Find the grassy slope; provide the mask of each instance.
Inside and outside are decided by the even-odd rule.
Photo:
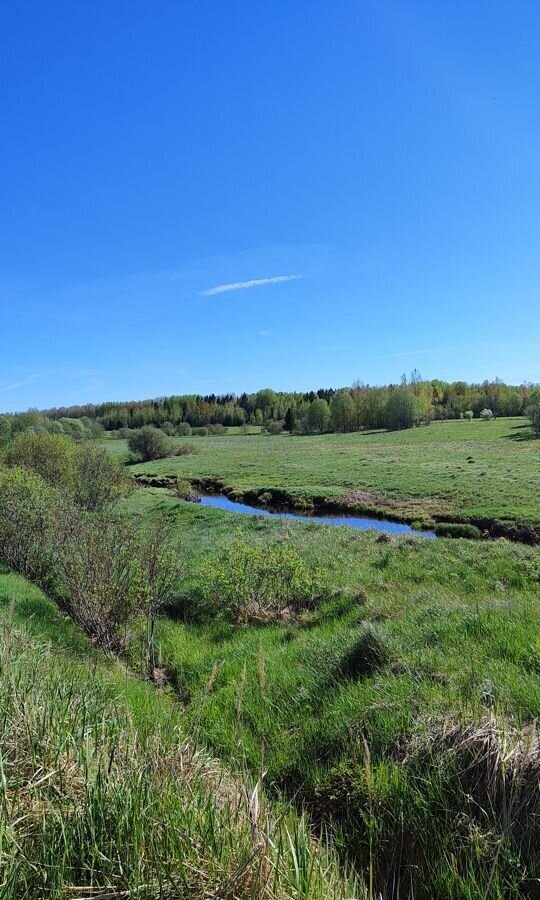
[[[396,765],[397,748],[423,733],[429,734],[441,719],[479,723],[492,715],[518,726],[540,716],[540,603],[540,550],[502,542],[486,543],[445,540],[400,539],[381,544],[374,533],[233,515],[176,501],[159,490],[138,491],[128,502],[129,510],[145,516],[166,515],[175,522],[179,538],[194,568],[185,594],[194,596],[206,577],[208,555],[235,532],[252,541],[291,540],[309,560],[327,586],[345,589],[345,594],[289,626],[235,629],[218,622],[197,626],[166,619],[159,626],[160,651],[185,704],[185,714],[218,754],[231,763],[267,772],[267,780],[310,801],[324,820],[336,820],[344,829],[343,845],[365,863],[370,851],[389,869],[388,846],[404,837],[392,831],[406,806],[410,844],[421,845],[429,861],[424,889],[441,897],[482,897],[492,857],[479,864],[473,844],[455,836],[454,816],[465,812],[463,796],[453,809],[449,789],[425,771],[421,779]],[[492,897],[523,896],[512,848],[499,855]],[[380,832],[366,834],[364,816],[370,802],[362,763],[366,739],[376,782]],[[472,816],[471,833],[497,825]]]
[[[227,777],[186,741],[177,706],[170,696],[130,677],[118,663],[103,658],[39,591],[17,576],[0,571],[0,895],[7,900],[77,897],[81,900],[106,897],[169,898],[231,897],[316,898],[364,896],[362,890],[346,882],[332,858],[321,852],[299,819],[288,813],[280,825],[270,818],[264,802],[257,815],[240,784]]]
[[[376,494],[374,505],[381,499],[390,503],[394,512],[410,518],[433,514],[474,518],[497,518],[528,523],[540,523],[540,443],[536,441],[522,418],[487,421],[434,422],[431,426],[399,432],[371,432],[340,435],[306,436],[227,436],[192,439],[200,451],[197,455],[156,461],[132,467],[131,472],[159,475],[178,474],[190,478],[214,477],[235,490],[280,488],[300,499],[316,496],[336,500],[359,490]],[[125,443],[109,440],[106,445],[116,452],[125,453]]]

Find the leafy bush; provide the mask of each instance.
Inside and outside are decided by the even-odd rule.
[[[197,494],[188,480],[179,476],[177,476],[174,489],[177,496],[181,499],[192,501],[195,501],[199,499]]]
[[[439,537],[466,538],[478,540],[482,537],[482,533],[480,529],[474,525],[463,523],[438,523],[435,528],[435,534]]]
[[[91,510],[101,509],[107,504],[130,492],[132,484],[120,462],[113,458],[105,449],[85,442],[76,444],[71,438],[46,432],[40,433],[28,431],[17,435],[5,455],[5,461],[10,466],[21,466],[34,472],[74,500],[79,505]]]
[[[191,425],[187,422],[182,422],[177,426],[176,433],[179,436],[191,436],[192,432]]]
[[[212,424],[207,426],[207,430],[209,435],[222,435],[226,434],[228,430],[227,427],[220,423]]]
[[[209,565],[210,579],[209,596],[215,607],[237,624],[253,621],[269,621],[282,618],[288,613],[296,612],[311,605],[314,599],[314,578],[306,564],[293,547],[285,543],[276,543],[263,547],[253,546],[238,537],[222,547],[220,554]]]
[[[61,505],[61,498],[58,492],[41,478],[39,474],[20,467],[0,468],[0,558],[10,567],[40,584],[45,584],[51,575],[56,549],[56,538],[55,525],[57,512]]]
[[[472,410],[466,410],[463,414],[464,419],[470,421],[474,418],[473,417],[474,414]]]
[[[491,420],[493,417],[493,413],[491,409],[485,408],[480,412],[480,418],[485,421]]]
[[[129,635],[129,627],[142,606],[144,588],[138,556],[138,541],[132,525],[128,520],[105,514],[86,514],[74,509],[67,511],[57,528],[58,554],[58,577],[59,581],[57,597],[61,605],[76,623],[105,651],[118,653],[124,651]]]
[[[208,435],[208,429],[204,427],[198,427],[192,429],[192,434],[195,436],[204,437]]]
[[[89,510],[98,510],[126,495],[133,489],[133,482],[126,474],[124,467],[102,447],[97,447],[90,444],[83,444],[78,447],[74,460],[74,499],[77,504]]]
[[[195,455],[199,453],[199,448],[194,444],[189,442],[185,442],[176,446],[174,449],[174,455],[179,456]]]
[[[46,432],[40,434],[27,431],[18,434],[7,449],[4,459],[8,466],[21,466],[38,474],[47,482],[59,488],[71,493],[74,487],[74,461],[77,448],[73,441],[65,435],[50,434]]]
[[[530,421],[535,434],[540,437],[540,388],[536,388],[531,392],[525,412]]]
[[[167,457],[173,455],[173,446],[171,442],[165,434],[157,428],[146,426],[131,433],[128,438],[128,447],[134,458],[144,462]]]
[[[284,429],[284,425],[283,421],[273,421],[267,424],[266,432],[272,435],[277,435],[282,433]]]
[[[176,432],[174,425],[170,422],[166,422],[161,425],[160,424],[160,428],[166,435],[170,436],[174,436]]]

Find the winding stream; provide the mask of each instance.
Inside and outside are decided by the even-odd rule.
[[[383,519],[346,516],[339,514],[320,516],[322,515],[302,515],[290,512],[272,512],[268,510],[233,501],[224,495],[218,494],[207,494],[201,496],[200,501],[202,505],[237,513],[269,517],[289,518],[306,522],[312,522],[363,529],[373,529],[389,533],[408,533],[425,538],[432,539],[436,536],[434,532],[428,531],[415,530],[409,525]]]

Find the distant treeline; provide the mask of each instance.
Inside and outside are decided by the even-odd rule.
[[[415,370],[409,378],[403,376],[400,384],[377,387],[356,383],[350,388],[327,388],[301,393],[277,392],[269,388],[253,393],[214,395],[176,395],[148,400],[128,402],[112,402],[28,412],[9,417],[12,432],[31,428],[68,432],[77,438],[79,431],[87,435],[105,430],[135,429],[150,425],[162,428],[169,433],[188,433],[191,428],[205,428],[218,433],[227,427],[256,425],[265,427],[272,431],[284,430],[301,432],[352,431],[364,428],[405,428],[439,419],[475,418],[490,410],[493,416],[517,416],[525,413],[533,387],[528,385],[507,385],[498,379],[480,384],[471,384],[461,381],[449,383],[438,380],[426,381]]]

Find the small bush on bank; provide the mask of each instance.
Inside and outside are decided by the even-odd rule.
[[[186,422],[181,422],[177,427],[176,432],[177,436],[185,437],[186,436],[191,436],[192,432],[192,429],[190,424]]]
[[[61,605],[74,621],[105,651],[118,653],[124,651],[129,635],[129,628],[141,606],[141,589],[140,568],[137,562],[137,539],[131,522],[106,514],[84,515],[74,509],[65,513],[61,522],[57,523],[58,557],[58,598]]]
[[[307,565],[292,546],[282,543],[261,547],[253,546],[241,539],[235,539],[223,547],[220,553],[209,566],[210,574],[209,599],[214,607],[224,614],[234,623],[241,624],[253,621],[265,622],[280,619],[310,606],[315,598],[315,580]]]
[[[61,497],[58,491],[47,483],[36,473],[21,467],[0,468],[0,558],[11,568],[41,585],[45,585],[50,577],[57,550],[56,529],[57,510],[61,507]]]
[[[188,480],[179,476],[177,476],[174,487],[175,494],[180,499],[194,502],[199,499],[198,495]]]
[[[435,534],[439,537],[466,538],[477,540],[482,538],[482,533],[479,528],[471,524],[451,523],[438,523],[435,528]]]
[[[192,434],[193,436],[204,437],[208,435],[208,429],[204,427],[198,427],[192,429]]]

